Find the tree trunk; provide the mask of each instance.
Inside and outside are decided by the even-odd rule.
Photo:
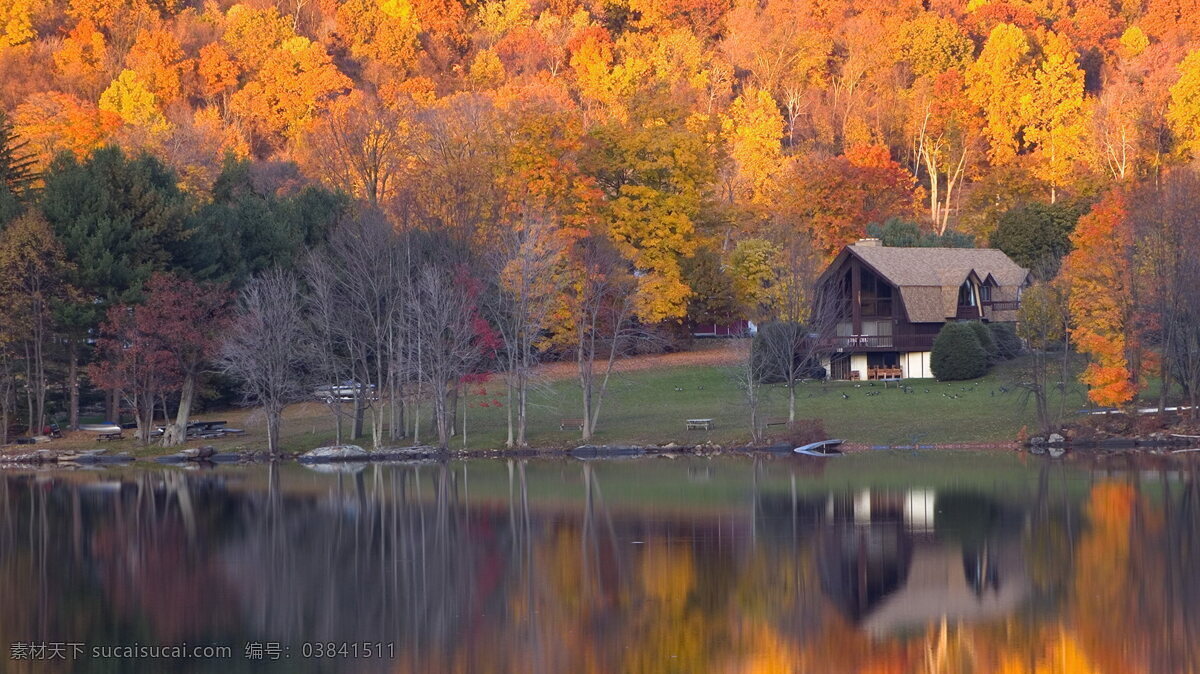
[[[790,423],[795,421],[796,402],[795,379],[788,382],[788,421]]]
[[[105,421],[109,421],[116,424],[120,425],[118,406],[116,403],[117,395],[117,391],[107,391],[104,400]]]
[[[354,399],[352,433],[351,438],[357,440],[363,436],[364,418],[365,407],[363,401],[363,395],[362,386],[357,386]]]
[[[69,395],[68,429],[72,431],[79,431],[80,415],[78,352],[78,340],[71,339],[69,349],[68,383]]]
[[[527,383],[522,376],[521,385],[518,393],[517,432],[516,442],[518,447],[524,448],[528,446],[526,435],[527,419]]]
[[[447,407],[448,397],[448,391],[437,391],[435,387],[434,404],[434,420],[439,446],[444,449],[448,447],[448,441],[450,437],[450,421]]]
[[[36,423],[37,435],[42,435],[47,425],[46,400],[49,386],[47,380],[45,369],[45,333],[41,309],[39,308],[37,315],[34,350],[35,358],[36,390]]]
[[[137,398],[132,401],[133,404],[137,438],[140,443],[144,445],[149,443],[149,436],[153,422],[154,416],[154,407],[155,395],[153,391],[149,391],[142,396]]]
[[[507,389],[506,424],[507,433],[505,446],[510,449],[514,447],[515,439],[514,412],[514,388],[511,379],[512,375],[511,370],[508,375],[509,379]]]
[[[193,402],[195,390],[195,375],[190,373],[185,376],[181,390],[179,403],[176,413],[174,423],[170,424],[165,430],[162,443],[164,447],[178,446],[185,443],[190,415],[190,409]],[[152,423],[152,414],[150,420]]]
[[[271,403],[265,406],[267,434],[268,453],[273,456],[279,454],[279,447],[282,411],[279,405]]]
[[[32,371],[32,361],[29,342],[25,340],[24,344],[25,356],[25,392],[27,411],[26,422],[27,420],[26,436],[31,437],[38,434],[35,430],[35,408],[33,388],[33,383],[34,379]]]

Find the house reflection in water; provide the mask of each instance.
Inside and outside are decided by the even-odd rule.
[[[821,591],[847,619],[871,636],[880,639],[918,630],[942,619],[968,623],[1000,618],[1013,613],[1028,597],[1031,589],[1020,538],[1020,515],[987,497],[972,493],[936,493],[924,490],[890,491],[865,491],[828,495],[823,501],[813,498],[797,504],[814,538]]]

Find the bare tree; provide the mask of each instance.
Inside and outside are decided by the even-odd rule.
[[[344,407],[340,387],[344,383],[352,380],[353,370],[350,351],[346,345],[346,328],[340,314],[340,299],[338,293],[337,268],[322,257],[314,255],[307,262],[304,268],[304,278],[308,291],[304,296],[308,353],[307,358],[313,375],[330,386],[329,394],[321,398],[333,415],[335,423],[335,443],[342,444],[344,435],[343,426],[347,418],[354,418],[353,409],[348,413]]]
[[[832,333],[837,320],[837,309],[832,293],[820,292],[814,287],[814,299],[812,309],[804,321],[777,320],[760,325],[753,347],[760,352],[756,355],[761,364],[756,371],[768,380],[781,379],[788,393],[788,422],[796,421],[796,387],[817,365],[820,354],[829,349],[822,338]]]
[[[0,342],[0,446],[7,444],[8,436],[9,421],[14,407],[14,397],[15,382],[11,368],[13,359],[3,342]]]
[[[592,237],[579,244],[579,263],[574,281],[570,285],[567,298],[572,307],[572,337],[582,395],[582,440],[589,440],[596,430],[601,409],[615,363],[634,336],[632,324],[636,283],[619,254],[608,241],[599,237]],[[596,360],[603,357],[604,366],[602,374],[596,372]]]
[[[387,220],[375,210],[364,209],[333,232],[327,247],[309,260],[306,276],[310,290],[309,303],[321,372],[331,379],[329,385],[335,388],[325,398],[340,423],[345,414],[342,403],[348,388],[353,408],[350,414],[353,438],[362,437],[364,430],[364,417],[370,416],[372,441],[375,448],[382,447],[385,427],[398,395],[396,377],[404,370],[397,361],[403,357],[404,266],[398,239]]]
[[[1034,402],[1039,426],[1042,432],[1050,432],[1059,426],[1065,414],[1066,397],[1065,382],[1070,381],[1069,364],[1070,349],[1069,340],[1070,316],[1066,289],[1058,282],[1045,282],[1027,289],[1023,294],[1018,323],[1018,334],[1025,342],[1030,352],[1028,367],[1017,383]],[[1058,388],[1058,408],[1051,406],[1050,392]]]
[[[507,232],[491,256],[495,286],[488,303],[489,313],[503,343],[504,351],[500,364],[504,371],[508,392],[506,447],[524,447],[528,444],[526,439],[528,396],[532,374],[541,352],[539,343],[551,313],[563,287],[565,277],[559,268],[565,251],[563,243],[550,219],[541,215],[529,215]]]
[[[483,355],[483,347],[476,322],[478,315],[476,308],[477,290],[472,287],[474,282],[463,265],[451,268],[426,264],[419,272],[415,289],[414,306],[416,329],[421,341],[419,375],[430,394],[439,445],[446,448],[453,433],[453,417],[450,400],[462,377],[470,372]]]
[[[767,376],[766,367],[767,359],[757,356],[751,339],[743,339],[740,347],[741,352],[737,367],[732,370],[732,378],[743,395],[743,400],[746,405],[752,442],[756,444],[762,442],[764,427],[760,412],[761,406],[770,390],[763,385]]]
[[[241,294],[239,307],[226,339],[222,345],[218,362],[222,370],[240,380],[245,402],[261,406],[266,417],[268,450],[273,456],[279,452],[283,410],[287,404],[299,400],[305,392],[303,374],[305,370],[303,343],[305,333],[301,298],[296,280],[290,272],[276,270],[250,282]]]
[[[1165,407],[1172,379],[1178,383],[1189,400],[1192,419],[1197,415],[1196,406],[1200,399],[1200,261],[1196,260],[1194,252],[1200,244],[1200,231],[1196,226],[1196,214],[1200,207],[1200,176],[1192,169],[1178,169],[1164,176],[1160,183],[1147,186],[1135,196],[1130,212],[1136,240],[1135,267],[1140,270],[1138,292],[1142,298],[1139,325],[1144,343],[1158,351],[1162,360],[1159,407]]]
[[[780,378],[788,390],[788,422],[794,422],[796,415],[796,385],[815,364],[818,357],[827,346],[822,338],[833,333],[838,320],[840,307],[833,289],[817,284],[821,261],[806,235],[791,233],[781,247],[775,270],[776,286],[769,320],[760,327],[754,346],[760,352],[755,355],[763,361],[762,376]]]

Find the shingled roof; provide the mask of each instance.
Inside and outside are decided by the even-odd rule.
[[[876,244],[847,246],[828,268],[826,274],[842,265],[846,256],[853,255],[899,289],[910,322],[941,322],[955,316],[959,288],[972,272],[982,281],[990,276],[1001,290],[1000,295],[1016,297],[1015,289],[1026,283],[1029,272],[1012,261],[1004,252],[997,249],[906,247],[887,247]]]

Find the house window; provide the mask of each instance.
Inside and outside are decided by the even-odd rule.
[[[861,304],[863,316],[892,316],[892,287],[872,273],[864,271],[861,281]]]
[[[980,292],[982,301],[986,303],[992,301],[992,291],[993,287],[989,284],[984,284],[986,285],[981,286]]]
[[[958,304],[960,306],[976,306],[975,297],[970,279],[962,284],[959,291]]]

